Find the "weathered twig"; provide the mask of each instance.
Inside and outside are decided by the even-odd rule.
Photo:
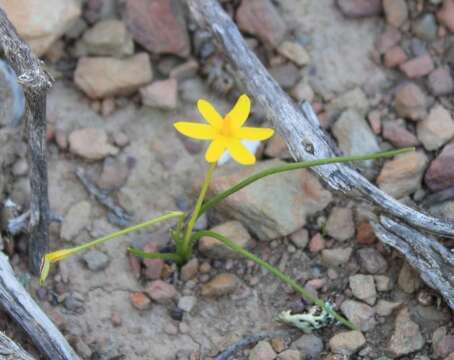
[[[34,358],[29,354],[21,347],[8,337],[2,332],[0,330],[0,358],[3,360],[34,360]]]
[[[85,173],[82,168],[77,168],[75,173],[89,194],[90,194],[98,201],[108,209],[110,210],[108,217],[111,222],[119,226],[123,227],[129,225],[131,221],[131,215],[127,213],[124,209],[119,206],[115,204],[114,200],[110,197],[108,192],[103,191],[99,189]]]
[[[224,53],[234,70],[234,74],[245,87],[285,140],[294,159],[299,161],[330,157],[337,154],[332,142],[320,127],[319,122],[309,103],[304,103],[301,110],[297,107],[272,78],[254,54],[248,47],[234,23],[216,0],[186,0],[193,17],[200,27],[207,29],[213,36],[218,46]],[[436,218],[422,213],[400,203],[379,189],[351,167],[345,164],[334,164],[313,168],[314,172],[329,185],[331,189],[360,200],[370,202],[381,212],[415,227],[443,236],[454,237],[454,223]],[[428,268],[420,261],[412,261],[410,256],[409,261],[421,272],[424,279],[431,279],[429,285],[434,286],[446,298],[446,294],[452,294],[452,284],[445,281],[445,275],[436,273],[437,280],[426,275]],[[443,265],[453,268],[454,264],[447,262],[439,263],[440,259],[434,251],[436,240],[428,240],[432,246],[425,248],[413,248],[413,256],[421,259],[430,258],[441,267]],[[402,242],[396,241],[391,244],[406,256],[407,249],[401,244],[413,241],[407,238],[402,238]],[[417,231],[413,230],[420,238],[424,236]],[[450,306],[454,308],[453,302],[446,299]]]
[[[6,60],[16,73],[19,83],[23,86],[27,103],[28,130],[27,136],[30,164],[31,204],[29,254],[31,270],[38,275],[42,256],[48,249],[48,231],[49,215],[46,142],[47,131],[46,114],[46,94],[52,83],[52,77],[41,67],[41,62],[32,52],[30,48],[18,35],[14,27],[8,19],[4,11],[0,8],[0,48]]]
[[[15,321],[19,323],[29,336],[35,345],[48,360],[75,360],[79,358],[70,346],[64,337],[35,302],[16,278],[7,258],[3,253],[0,253],[0,305]]]

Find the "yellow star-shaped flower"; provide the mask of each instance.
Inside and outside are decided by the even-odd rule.
[[[269,138],[274,134],[274,130],[269,128],[263,128],[243,127],[250,113],[251,102],[248,96],[243,94],[238,99],[233,108],[223,117],[219,114],[212,104],[206,100],[202,99],[198,100],[197,105],[199,111],[208,124],[204,124],[192,122],[178,122],[174,124],[175,128],[184,135],[194,139],[212,141],[207,150],[205,156],[206,161],[210,163],[217,162],[224,152],[227,150],[235,161],[241,164],[246,165],[254,164],[256,160],[255,155],[248,150],[241,142],[241,140],[265,140]]]

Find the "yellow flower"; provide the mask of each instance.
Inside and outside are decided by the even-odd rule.
[[[72,249],[64,249],[60,250],[50,253],[46,254],[42,259],[40,273],[40,284],[43,285],[48,275],[50,269],[50,265],[63,259],[66,257],[73,255],[76,251],[74,248]]]
[[[254,164],[256,160],[254,154],[249,151],[241,142],[241,140],[265,140],[271,137],[274,133],[274,129],[264,128],[243,127],[250,113],[251,103],[249,97],[243,94],[238,99],[233,108],[223,117],[219,114],[212,104],[203,99],[198,100],[197,105],[199,111],[208,124],[203,124],[192,122],[178,122],[174,124],[175,128],[184,135],[194,139],[212,141],[206,151],[205,158],[209,163],[217,162],[222,155],[227,150],[234,159],[240,164],[247,165]]]

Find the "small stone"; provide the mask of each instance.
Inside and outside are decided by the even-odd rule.
[[[275,338],[271,339],[271,345],[273,349],[276,353],[280,353],[286,349],[287,347],[285,339],[280,337]]]
[[[349,247],[345,248],[340,248],[326,249],[322,250],[321,258],[322,262],[328,266],[336,267],[345,264],[349,261],[352,251],[352,247]]]
[[[428,86],[432,95],[437,96],[449,95],[454,92],[454,81],[451,75],[450,71],[448,67],[441,67],[434,70],[429,74],[428,81]]]
[[[83,254],[82,259],[90,271],[96,272],[106,269],[109,264],[110,261],[109,256],[99,250],[93,249]]]
[[[388,27],[378,38],[376,42],[376,47],[379,53],[382,54],[386,52],[389,49],[397,45],[398,45],[401,40],[402,36],[399,30],[394,28],[395,27]]]
[[[74,81],[79,88],[88,96],[93,99],[108,97],[119,95],[128,95],[133,93],[141,87],[151,81],[153,76],[149,56],[145,53],[138,53],[137,55],[122,59],[118,59],[107,57],[83,57],[79,59],[74,75]]]
[[[149,85],[145,87],[140,89],[141,98],[144,105],[161,109],[168,110],[172,110],[176,109],[177,105],[177,99],[178,87],[177,80],[172,78],[165,80],[161,80],[155,81]]]
[[[426,13],[416,20],[412,22],[412,30],[415,35],[423,40],[428,41],[432,41],[436,40],[437,36],[437,23],[435,17],[432,13]]]
[[[303,228],[290,235],[290,240],[296,247],[300,249],[304,249],[307,245],[309,241],[309,234],[307,230]]]
[[[399,155],[394,159],[386,162],[381,171],[377,179],[377,183],[380,188],[395,198],[400,198],[415,192],[421,185],[421,180],[425,169],[427,165],[427,156],[422,152],[413,152]]]
[[[98,160],[103,159],[109,155],[116,155],[118,152],[118,148],[110,144],[105,130],[94,128],[81,128],[73,131],[69,136],[69,144],[71,153],[75,154],[87,160]]]
[[[127,164],[114,158],[109,157],[104,160],[103,167],[101,174],[95,183],[101,188],[107,190],[113,190],[121,188],[126,182],[128,178],[129,174],[129,170]]]
[[[437,150],[451,139],[454,135],[454,121],[451,116],[450,112],[441,105],[437,105],[432,108],[427,118],[417,124],[417,134],[419,139],[427,150]]]
[[[370,245],[374,244],[377,240],[375,233],[372,226],[367,222],[363,222],[358,225],[356,232],[356,239],[359,244],[364,245]]]
[[[188,56],[191,50],[190,45],[190,41],[183,11],[180,3],[170,0],[126,0],[125,18],[128,28],[135,40],[146,49],[155,54],[172,54],[184,57]]]
[[[273,349],[271,345],[266,341],[260,341],[251,351],[248,358],[250,360],[273,360],[276,358],[276,354]]]
[[[419,142],[416,136],[404,127],[393,121],[388,121],[383,124],[383,128],[382,135],[384,139],[390,142],[393,146],[398,147],[403,147],[418,146]]]
[[[177,326],[176,326],[172,323],[167,323],[164,328],[165,333],[169,335],[173,335],[174,336],[178,334],[178,330]]]
[[[322,339],[314,334],[305,334],[300,337],[292,343],[291,348],[297,350],[306,357],[310,359],[316,359],[320,357],[320,355],[324,348]]]
[[[170,71],[169,76],[171,78],[175,79],[179,81],[194,77],[197,75],[197,71],[199,70],[199,65],[197,61],[193,59],[191,59],[175,67]]]
[[[408,18],[408,11],[407,4],[405,0],[383,0],[383,7],[387,23],[392,26],[398,28],[402,26],[406,22]]]
[[[186,312],[191,312],[191,311],[195,306],[197,302],[197,298],[194,296],[183,296],[179,299],[178,304],[178,308]]]
[[[301,360],[301,355],[299,351],[293,350],[286,350],[278,354],[277,360]]]
[[[407,56],[403,49],[399,46],[393,46],[385,52],[384,59],[384,65],[388,68],[393,68],[402,64],[407,61]]]
[[[447,27],[450,31],[454,31],[454,0],[444,0],[443,5],[437,13],[437,18],[441,24],[442,24]]]
[[[375,16],[379,15],[382,11],[382,5],[381,0],[337,0],[337,3],[340,9],[345,16],[354,18]]]
[[[392,290],[393,286],[393,284],[391,280],[388,276],[382,275],[374,275],[374,278],[377,290],[383,292]]]
[[[380,299],[375,307],[375,310],[379,316],[387,316],[391,315],[393,311],[402,305],[402,303],[400,302],[393,302]]]
[[[128,32],[124,23],[121,21],[113,19],[109,19],[98,22],[94,26],[94,27],[86,31],[77,46],[78,48],[78,55],[84,56],[88,55],[121,57],[127,55],[132,55],[134,51],[134,46],[132,38]]]
[[[301,77],[299,69],[292,63],[286,63],[278,65],[269,68],[269,73],[273,78],[282,88],[286,89],[290,89],[297,84]],[[253,0],[248,0],[251,1]],[[266,0],[261,0],[264,1]]]
[[[328,104],[327,109],[329,113],[337,114],[349,109],[353,109],[362,116],[366,114],[368,110],[370,105],[366,95],[360,87],[356,87],[350,90],[335,98]]]
[[[366,342],[366,339],[360,331],[347,331],[338,333],[332,337],[329,341],[329,346],[332,352],[340,354],[345,355],[350,355],[356,353],[359,349],[363,347]]]
[[[151,307],[151,300],[142,292],[135,292],[130,294],[130,300],[133,307],[140,311],[144,311],[150,309]]]
[[[182,265],[181,272],[181,277],[183,281],[187,281],[192,279],[197,275],[199,266],[199,263],[197,258],[193,258],[183,266]]]
[[[202,296],[209,297],[219,297],[230,294],[234,292],[239,283],[238,278],[234,275],[226,273],[218,275],[211,280],[207,283],[202,286],[201,292]]]
[[[113,135],[113,140],[115,145],[122,148],[128,145],[130,142],[129,138],[124,132],[120,131],[119,132],[115,132]]]
[[[353,219],[353,213],[351,208],[334,207],[331,211],[325,229],[328,235],[335,239],[339,241],[345,241],[350,238],[354,236],[355,230]]]
[[[16,177],[22,176],[24,176],[28,173],[28,169],[29,170],[27,161],[24,159],[20,159],[14,163],[12,170],[13,175],[18,176]]]
[[[70,241],[74,238],[83,230],[89,227],[91,222],[91,206],[89,202],[85,201],[80,201],[82,202],[77,203],[70,208],[66,214],[61,227],[60,234],[61,238],[66,241]]]
[[[399,116],[413,120],[417,121],[418,120],[423,119],[426,115],[427,100],[426,96],[419,86],[414,83],[406,83],[398,88],[396,92],[394,103],[395,109]]]
[[[113,311],[111,315],[111,322],[114,327],[120,327],[122,324],[122,319],[120,313],[116,311]]]
[[[310,58],[308,53],[306,49],[296,42],[292,41],[285,41],[278,47],[277,51],[289,60],[295,63],[296,65],[301,66],[308,65],[310,62]]]
[[[304,79],[301,79],[290,91],[290,95],[298,102],[306,101],[311,102],[314,100],[314,92],[312,88],[308,82]],[[275,134],[271,140],[277,137]]]
[[[349,320],[357,327],[362,331],[366,332],[373,329],[376,325],[375,314],[375,310],[371,307],[363,303],[352,300],[346,300],[341,304],[341,309],[347,318]]]
[[[422,282],[417,272],[409,265],[405,262],[402,267],[399,273],[398,280],[398,284],[401,289],[406,293],[411,294],[415,292],[422,286]]]
[[[399,66],[400,70],[410,79],[415,79],[423,77],[429,74],[434,68],[434,64],[432,58],[429,54],[425,54],[409,60]]]
[[[374,305],[376,300],[376,295],[377,297],[375,286],[374,279],[372,275],[363,275],[359,274],[355,275],[349,277],[349,284],[351,289],[354,296],[360,300],[364,301],[370,305]]]
[[[278,45],[283,39],[287,31],[285,22],[284,21],[270,0],[242,0],[236,14],[236,19],[239,29],[245,32],[256,36],[267,45],[274,47]]]
[[[144,259],[143,262],[145,267],[144,271],[144,275],[146,279],[151,280],[155,280],[160,279],[162,274],[165,263],[163,259]],[[155,253],[159,252],[159,247],[157,243],[153,241],[149,241],[149,242],[145,244],[143,250],[149,253]]]
[[[452,353],[454,354],[454,335],[444,335],[440,340],[433,344],[434,352],[438,357],[445,357]]]
[[[239,221],[230,221],[210,229],[214,232],[222,234],[239,246],[243,248],[250,248],[252,244],[252,240],[248,232]],[[217,239],[205,236],[199,240],[198,247],[201,252],[206,256],[213,259],[236,258],[240,258],[241,255],[231,250],[225,246]]]
[[[116,105],[114,99],[112,98],[104,98],[101,104],[101,115],[104,117],[108,117],[114,113]]]
[[[288,147],[283,137],[278,134],[275,134],[267,143],[265,150],[265,155],[272,158],[287,159],[291,158],[291,156],[289,152]]]
[[[154,280],[146,287],[146,292],[151,299],[159,303],[164,304],[172,302],[177,296],[177,292],[174,286],[161,280]]]
[[[445,189],[452,186],[454,182],[454,144],[447,144],[443,149],[439,155],[431,162],[429,167],[425,175],[425,182],[429,188],[433,191],[437,191]]]
[[[309,243],[309,251],[312,253],[317,253],[324,249],[325,247],[325,240],[321,235],[320,233],[316,233],[311,239]]]
[[[358,250],[357,253],[359,263],[362,269],[366,270],[367,273],[372,274],[382,274],[386,272],[388,266],[386,261],[382,255],[373,247],[366,247]]]
[[[411,320],[408,308],[403,308],[396,317],[395,325],[395,329],[387,348],[387,354],[394,357],[398,357],[412,353],[421,349],[424,345],[425,341],[421,333],[417,324]]]

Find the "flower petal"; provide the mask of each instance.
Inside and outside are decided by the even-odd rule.
[[[273,136],[274,132],[274,130],[270,128],[259,128],[247,127],[243,127],[239,129],[238,129],[235,134],[238,138],[243,139],[252,140],[256,140],[260,141],[265,140]]]
[[[227,148],[234,160],[243,165],[250,165],[254,164],[256,160],[255,155],[250,152],[241,142],[237,140],[234,140],[227,143]]]
[[[219,114],[213,105],[208,101],[203,99],[199,99],[197,102],[197,106],[200,113],[207,122],[211,125],[218,130],[222,128],[223,121],[223,117]]]
[[[216,134],[216,130],[211,126],[207,124],[203,124],[192,122],[178,122],[173,125],[180,133],[186,136],[194,139],[205,140],[213,140]]]
[[[219,139],[215,139],[217,140],[212,141],[209,146],[205,154],[205,157],[206,161],[210,163],[217,162],[224,152],[226,148],[225,142]]]
[[[231,122],[230,125],[232,129],[238,128],[242,126],[246,121],[250,113],[251,103],[250,99],[247,95],[243,94],[238,99],[231,111],[226,115],[226,119],[227,119]]]

